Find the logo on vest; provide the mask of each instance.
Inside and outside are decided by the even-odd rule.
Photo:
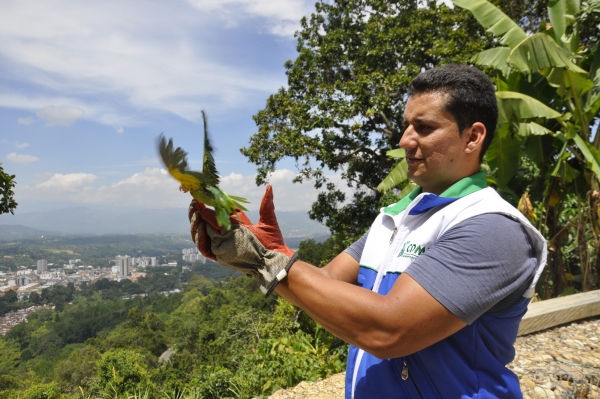
[[[408,258],[412,260],[416,259],[420,255],[425,252],[425,248],[418,244],[412,243],[410,241],[406,241],[403,245],[398,255],[398,257]]]

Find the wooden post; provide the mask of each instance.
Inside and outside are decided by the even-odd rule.
[[[600,315],[600,290],[596,290],[588,292],[575,294],[567,296],[538,302],[530,303],[527,312],[520,323],[518,336],[532,333],[574,321]]]

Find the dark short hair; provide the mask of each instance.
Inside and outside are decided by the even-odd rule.
[[[438,92],[448,95],[444,110],[453,115],[457,123],[461,135],[463,130],[477,122],[483,123],[486,129],[486,137],[483,143],[480,155],[480,162],[492,141],[498,118],[498,107],[495,92],[495,88],[490,78],[477,68],[471,66],[456,64],[447,64],[424,71],[411,81],[408,90],[408,96],[425,93]]]

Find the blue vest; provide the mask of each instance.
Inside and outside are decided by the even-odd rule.
[[[520,322],[527,309],[529,299],[524,297],[520,302],[504,312],[483,315],[474,322],[441,341],[406,357],[382,360],[351,345],[346,369],[346,399],[439,398],[476,399],[522,398],[518,377],[505,366],[515,358],[514,344]],[[433,245],[443,233],[465,219],[485,213],[502,213],[520,222],[530,237],[539,259],[534,280],[525,296],[532,295],[535,284],[546,262],[546,241],[520,212],[500,198],[492,188],[486,188],[485,175],[481,172],[457,183],[441,195],[423,194],[416,190],[395,205],[384,209],[372,225],[360,262],[358,285],[383,295],[387,294],[406,267],[422,252]]]

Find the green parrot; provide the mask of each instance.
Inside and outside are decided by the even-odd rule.
[[[187,153],[179,147],[174,149],[172,139],[166,140],[162,133],[159,138],[158,149],[162,160],[169,173],[180,183],[180,191],[188,192],[198,201],[214,208],[218,225],[225,230],[229,230],[231,226],[230,215],[236,212],[236,209],[247,210],[242,204],[250,203],[244,198],[229,195],[218,187],[220,181],[212,153],[213,149],[210,144],[208,133],[206,113],[202,111],[204,127],[204,148],[202,172],[188,170]]]

